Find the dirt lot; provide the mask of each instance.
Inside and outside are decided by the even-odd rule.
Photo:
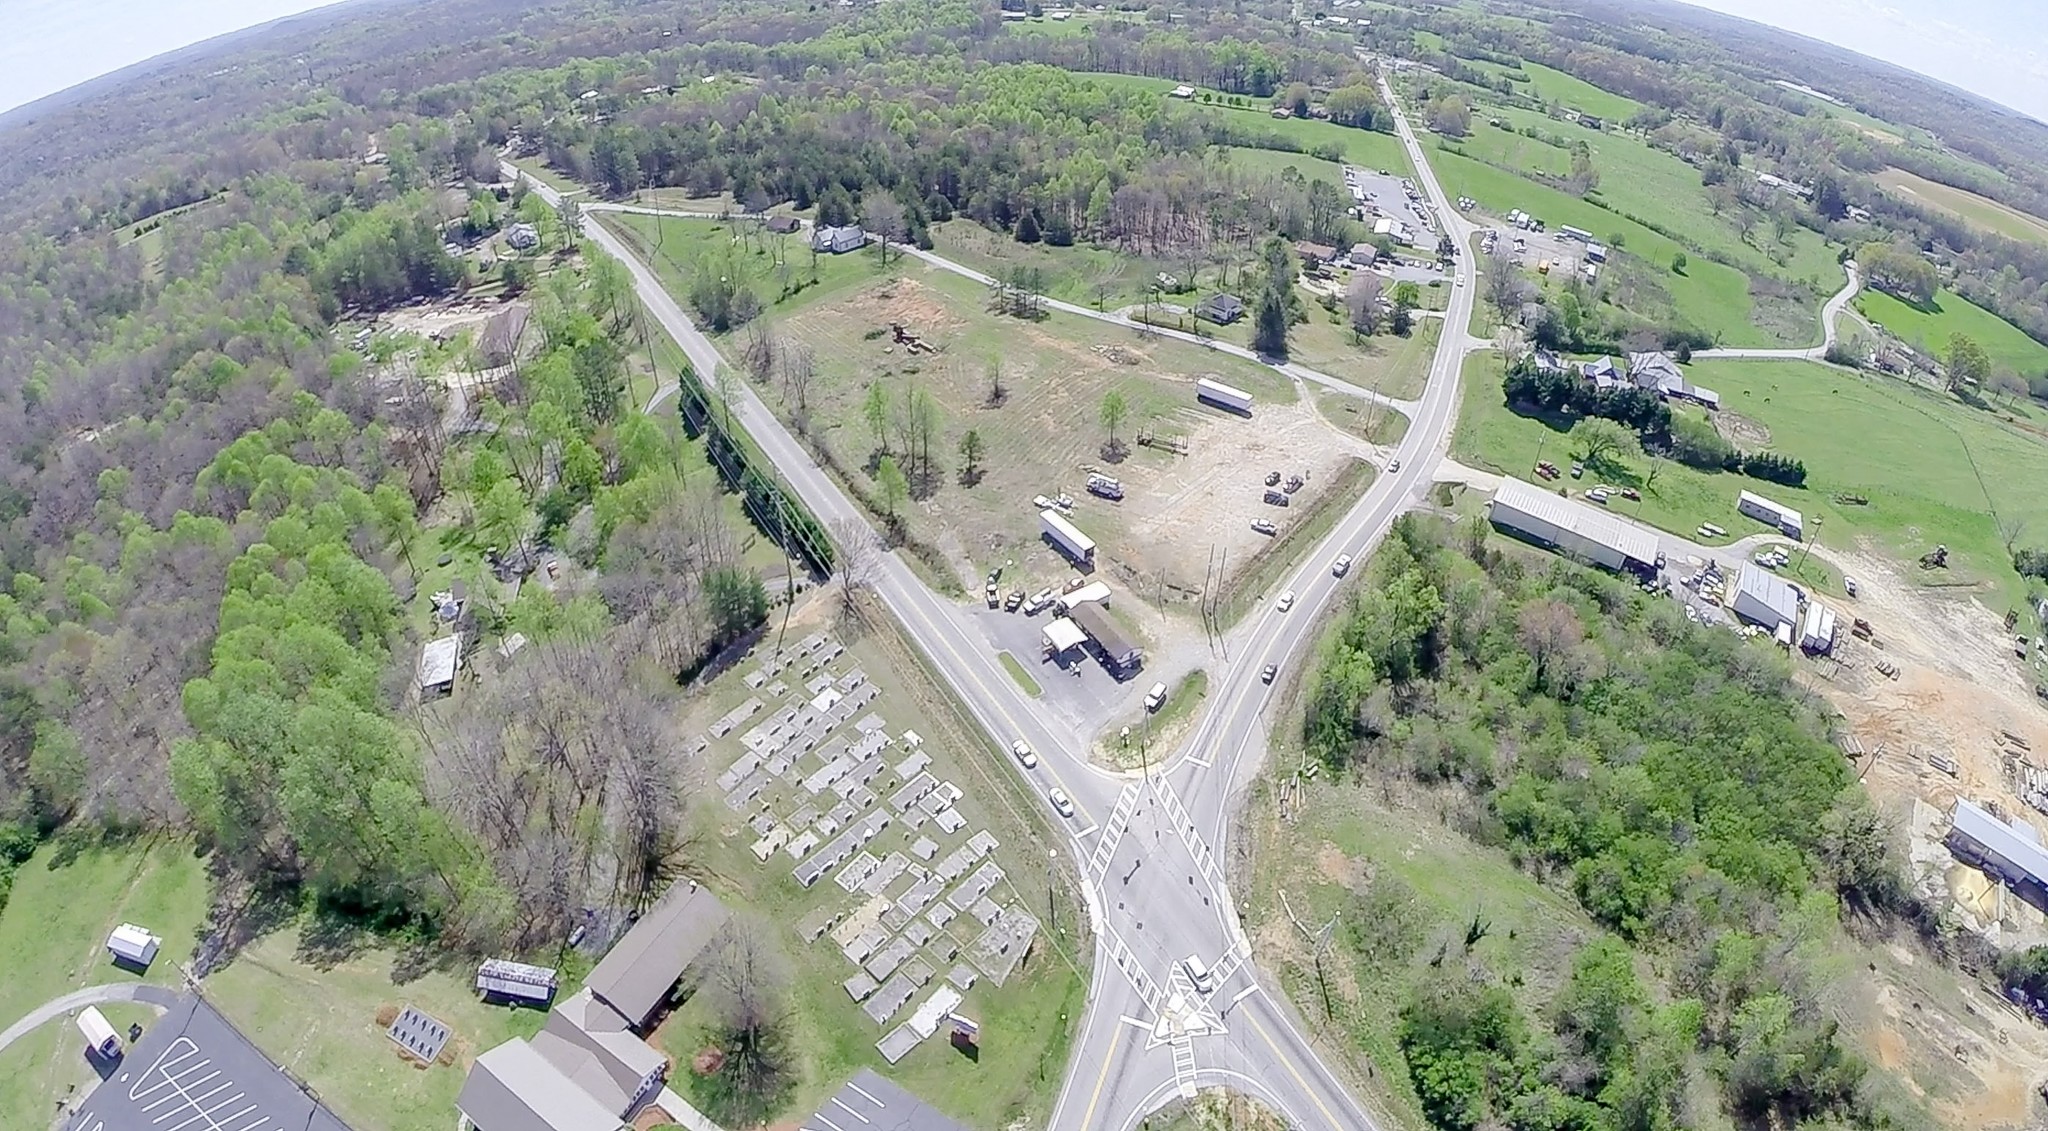
[[[872,470],[878,447],[861,407],[870,384],[879,381],[897,405],[919,388],[936,400],[941,423],[930,446],[935,471],[907,512],[911,536],[932,546],[966,589],[979,590],[979,574],[990,565],[1014,561],[1005,583],[1046,583],[1071,575],[1066,562],[1041,542],[1033,496],[1070,494],[1075,525],[1097,540],[1102,573],[1154,599],[1177,588],[1199,591],[1212,546],[1231,559],[1247,558],[1265,539],[1249,527],[1260,516],[1284,525],[1289,511],[1261,503],[1267,470],[1307,476],[1294,510],[1298,511],[1348,453],[1371,450],[1361,441],[1325,424],[1290,382],[1264,366],[1067,315],[1034,323],[986,313],[978,286],[940,274],[878,282],[845,298],[794,315],[778,324],[786,337],[812,349],[819,372],[809,395],[814,432],[858,491],[880,504]],[[1192,384],[1209,375],[1254,392],[1257,404],[1250,420],[1197,404]],[[1105,460],[1101,400],[1112,389],[1123,396],[1129,411],[1117,434],[1129,452],[1116,464]],[[958,441],[972,427],[986,444],[978,482],[963,486]],[[1121,503],[1087,495],[1086,475],[1095,469],[1123,480],[1127,494]],[[937,353],[911,352],[887,332],[895,322],[937,347]],[[1000,359],[1007,397],[990,405],[989,365]],[[1187,455],[1135,442],[1142,432],[1184,443]],[[780,387],[768,387],[771,400],[788,396]]]

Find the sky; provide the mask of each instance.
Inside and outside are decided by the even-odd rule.
[[[0,18],[7,30],[0,37],[0,113],[136,62],[197,42],[333,2],[329,0],[0,0]]]
[[[1700,6],[1795,31],[1913,69],[2048,121],[2048,19],[2041,13],[2048,0],[1686,0]],[[8,30],[0,39],[0,112],[163,52],[328,3],[333,0],[0,0],[0,16]]]
[[[2023,112],[2039,120],[2048,121],[2048,20],[2044,0],[1685,0],[1695,5],[1794,31],[1914,70]]]

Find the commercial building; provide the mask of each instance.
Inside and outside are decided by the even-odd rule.
[[[1557,495],[1521,480],[1505,477],[1490,506],[1490,518],[1496,527],[1539,545],[1610,570],[1642,572],[1654,571],[1658,554],[1656,536],[1622,520],[1604,510]]]
[[[2020,821],[2003,822],[1985,809],[1967,800],[1958,799],[1952,814],[1952,826],[1946,843],[1956,857],[1998,878],[2036,906],[2048,905],[2048,849],[2044,849],[2037,831]]]
[[[1095,604],[1082,604],[1073,608],[1070,614],[1072,621],[1094,642],[1104,662],[1115,674],[1124,675],[1142,665],[1143,653],[1114,622],[1103,607]]]
[[[1789,583],[1753,562],[1745,562],[1738,575],[1730,607],[1738,617],[1774,633],[1782,628],[1788,631],[1799,624],[1799,595]]]
[[[1737,509],[1741,513],[1775,528],[1784,534],[1796,540],[1803,539],[1803,516],[1800,512],[1754,493],[1744,490],[1739,493]]]

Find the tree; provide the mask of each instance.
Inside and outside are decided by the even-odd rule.
[[[1018,243],[1033,244],[1038,242],[1043,238],[1040,225],[1035,209],[1027,208],[1018,220],[1015,231],[1015,238]]]
[[[1462,96],[1455,94],[1448,94],[1431,103],[1428,111],[1431,128],[1443,135],[1454,137],[1465,137],[1471,130],[1471,111]]]
[[[705,596],[719,640],[735,639],[762,623],[767,616],[768,600],[762,581],[753,570],[737,567],[723,567],[706,571],[703,583]]]
[[[752,912],[741,912],[728,921],[720,946],[707,971],[704,991],[711,996],[723,1058],[713,1077],[711,1117],[724,1126],[751,1126],[764,1122],[781,1104],[796,1080],[797,1061],[787,1035],[789,966],[774,941],[775,926]]]
[[[863,404],[863,415],[873,434],[876,451],[889,452],[888,431],[891,415],[891,401],[886,387],[878,380],[870,385]]]
[[[1007,397],[1007,390],[1003,382],[1003,366],[1000,357],[991,356],[988,362],[987,371],[989,386],[985,402],[988,407],[998,407],[1004,403]]]
[[[1636,447],[1635,437],[1628,429],[1613,421],[1595,418],[1582,421],[1573,431],[1580,453],[1587,464],[1597,466],[1605,465]]]
[[[1518,314],[1529,292],[1526,285],[1506,251],[1496,245],[1496,250],[1489,255],[1484,270],[1484,294],[1488,303],[1494,308],[1499,322],[1506,323]]]
[[[961,480],[964,486],[972,486],[980,480],[979,464],[984,452],[984,446],[978,430],[970,428],[961,438],[958,450],[962,459]]]
[[[1585,637],[1583,625],[1571,606],[1555,599],[1546,599],[1525,605],[1517,615],[1518,636],[1525,650],[1536,663],[1536,681],[1539,686],[1546,686],[1546,677],[1550,663],[1579,645]]]
[[[1949,339],[1945,358],[1947,387],[1950,392],[1957,392],[1970,385],[1983,386],[1991,377],[1992,363],[1984,348],[1967,334],[1955,333]]]
[[[1381,326],[1383,313],[1380,301],[1384,285],[1381,277],[1369,271],[1361,270],[1354,272],[1346,293],[1347,312],[1354,337],[1360,341],[1377,333]]]
[[[1121,448],[1117,434],[1128,412],[1128,403],[1120,391],[1113,389],[1104,394],[1100,408],[1100,419],[1108,433],[1108,450],[1121,453]]]
[[[1670,264],[1671,271],[1675,274],[1684,275],[1689,265],[1687,254],[1681,251],[1674,254]]]
[[[1255,301],[1253,331],[1250,348],[1260,356],[1284,361],[1288,355],[1287,333],[1289,328],[1289,318],[1285,297],[1278,286],[1270,284],[1261,289]]]
[[[858,612],[857,599],[859,592],[872,586],[882,551],[873,529],[858,518],[847,517],[835,521],[831,528],[844,612],[850,617]]]
[[[1325,108],[1333,122],[1342,125],[1371,130],[1380,128],[1387,115],[1376,89],[1369,80],[1350,82],[1332,91],[1325,99]]]
[[[1284,108],[1297,118],[1308,118],[1310,109],[1311,90],[1306,83],[1296,82],[1288,85],[1274,96],[1274,104],[1276,108]]]
[[[882,498],[887,516],[893,521],[897,518],[898,509],[908,496],[910,484],[893,456],[884,455],[877,466],[876,479]]]
[[[869,190],[863,197],[861,204],[861,218],[864,229],[878,236],[881,261],[887,264],[889,244],[903,240],[905,232],[905,214],[902,204],[893,193],[878,188]]]
[[[1986,386],[1987,392],[2005,397],[2007,408],[2011,408],[2018,397],[2027,395],[2029,391],[2028,383],[2016,373],[2006,369],[1999,369],[1992,374]]]

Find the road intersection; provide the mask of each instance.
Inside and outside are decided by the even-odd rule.
[[[1396,404],[1412,419],[1395,459],[1282,585],[1297,595],[1290,612],[1267,603],[1234,628],[1207,707],[1183,747],[1136,780],[1092,765],[1088,740],[1037,711],[959,607],[930,590],[895,555],[880,555],[872,589],[1001,749],[1020,737],[1039,753],[1039,767],[1024,773],[1039,794],[1058,787],[1073,801],[1073,817],[1053,819],[1067,836],[1097,944],[1094,978],[1064,1084],[1049,1121],[1054,1131],[1126,1131],[1163,1104],[1209,1086],[1235,1089],[1265,1102],[1295,1127],[1377,1130],[1376,1122],[1316,1051],[1286,1001],[1255,968],[1228,882],[1231,817],[1264,760],[1270,725],[1262,666],[1288,670],[1306,654],[1343,582],[1329,567],[1337,553],[1365,557],[1401,514],[1422,502],[1450,442],[1464,357],[1490,344],[1467,334],[1475,293],[1471,226],[1451,208],[1384,76],[1380,83],[1427,200],[1459,251],[1444,327],[1421,400]],[[591,223],[583,234],[626,266],[649,314],[679,343],[698,375],[722,390],[735,418],[820,521],[837,531],[870,522],[743,380],[718,380],[724,362],[648,269],[612,231]],[[1243,355],[1241,347],[1147,327],[1119,315],[1048,301],[1054,311],[1115,322]],[[1366,391],[1295,365],[1275,367],[1295,379],[1366,397]],[[925,253],[932,265],[973,276],[970,270]],[[534,181],[543,199],[559,204],[559,194]],[[672,387],[655,394],[650,411],[674,393]]]

